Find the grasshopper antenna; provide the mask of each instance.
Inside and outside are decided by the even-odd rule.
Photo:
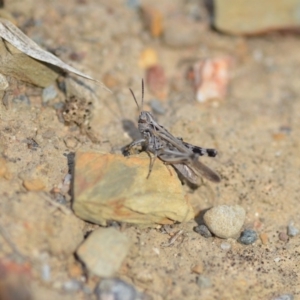
[[[142,108],[141,106],[142,110],[143,111],[144,97],[144,81],[142,78]]]
[[[140,108],[137,101],[135,96],[132,90],[132,89],[129,88],[130,91],[132,95],[139,110],[140,110]]]

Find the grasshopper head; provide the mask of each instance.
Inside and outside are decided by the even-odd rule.
[[[150,112],[144,111],[143,110],[140,114],[138,121],[138,127],[140,132],[142,133],[151,127],[151,126],[153,119],[153,118]]]

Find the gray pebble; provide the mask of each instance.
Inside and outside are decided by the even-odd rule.
[[[55,98],[56,98],[57,94],[57,92],[56,88],[52,85],[50,86],[49,86],[43,89],[42,96],[42,102],[45,104],[49,101]]]
[[[252,244],[253,243],[257,240],[258,237],[256,231],[249,229],[245,229],[241,234],[240,238],[238,240],[241,244],[248,245]]]
[[[114,279],[105,279],[101,281],[98,285],[95,290],[95,295],[96,293],[97,300],[135,300],[140,299],[139,294],[133,286],[129,284],[122,280],[116,278]]]
[[[53,195],[55,196],[55,201],[60,204],[65,205],[67,205],[67,201],[66,197],[62,194],[61,193],[57,193]]]
[[[42,272],[42,276],[41,276],[43,280],[43,281],[48,282],[51,280],[51,268],[49,264],[45,263],[43,263],[42,266],[41,270]]]
[[[80,281],[73,279],[68,281],[63,284],[63,287],[66,292],[70,292],[71,293],[79,291],[82,287],[82,283]]]
[[[282,295],[281,295],[272,299],[273,300],[294,300],[294,296],[290,294],[284,294]]]
[[[194,231],[198,233],[202,236],[206,238],[208,238],[212,237],[212,233],[211,233],[206,225],[202,224],[203,225],[199,225],[194,228]]]
[[[207,288],[211,287],[212,283],[211,285],[211,280],[207,277],[203,275],[199,275],[196,279],[196,281],[197,285],[201,288]]]
[[[245,219],[245,210],[241,206],[237,205],[227,206],[229,205],[221,205],[212,208],[205,213],[203,219],[209,230],[217,236],[221,238],[227,238],[232,237],[238,234],[242,227]]]
[[[160,101],[156,99],[153,99],[149,101],[149,104],[154,113],[161,114],[161,115],[165,114],[165,109],[162,105]]]
[[[140,6],[141,5],[140,0],[127,0],[126,3],[127,6],[132,9],[138,9]]]
[[[65,104],[64,102],[57,102],[59,103],[55,103],[53,106],[55,110],[62,110],[64,108]]]
[[[299,234],[299,229],[295,227],[293,222],[290,222],[288,226],[287,231],[288,236],[293,237]]]
[[[12,102],[15,104],[24,104],[28,105],[32,104],[30,102],[30,100],[26,95],[22,94],[23,95],[20,95],[12,99]]]

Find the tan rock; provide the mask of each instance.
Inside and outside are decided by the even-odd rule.
[[[68,267],[68,274],[69,274],[71,278],[80,278],[78,277],[82,276],[83,272],[81,265],[80,266],[79,262],[72,262]]]
[[[269,241],[269,238],[267,233],[261,233],[259,236],[263,245],[267,245]]]
[[[94,274],[103,277],[111,277],[117,272],[126,256],[129,250],[130,242],[126,235],[123,234],[111,226],[110,228],[100,228],[92,232],[89,236],[79,248],[76,252],[78,256],[85,264],[88,270]]]
[[[141,68],[146,69],[155,65],[157,65],[158,61],[158,59],[157,52],[152,48],[146,48],[141,52],[138,63]]]
[[[29,191],[40,191],[45,189],[45,184],[39,179],[25,179],[23,182],[24,187]]]
[[[163,16],[160,10],[155,7],[151,6],[143,6],[141,9],[144,23],[147,28],[152,36],[153,37],[160,37],[163,31]]]
[[[149,224],[157,223],[162,224],[168,224],[177,221],[181,222],[189,220],[194,217],[194,212],[190,204],[185,200],[180,182],[175,172],[172,169],[172,175],[168,169],[162,162],[157,159],[155,163],[150,177],[146,179],[149,168],[149,158],[145,153],[138,156],[124,157],[120,155],[106,154],[83,152],[76,153],[75,167],[74,190],[74,200],[73,209],[78,216],[83,219],[98,224],[105,225],[107,220],[113,220],[132,223]]]
[[[199,262],[199,263],[192,267],[191,271],[194,273],[198,274],[202,274],[204,270],[204,266],[202,262]]]
[[[262,1],[258,0],[246,1],[226,0],[228,1],[220,0],[214,0],[215,13],[214,24],[216,28],[222,31],[238,35],[257,34],[267,32],[271,30],[300,28],[300,19],[298,14],[296,13],[299,9],[300,4],[299,0],[287,0],[283,1],[277,0],[266,0]]]

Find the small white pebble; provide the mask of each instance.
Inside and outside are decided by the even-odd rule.
[[[254,60],[258,61],[259,63],[263,58],[263,52],[259,49],[255,49],[252,55],[253,55]]]
[[[160,250],[158,248],[154,247],[153,248],[153,252],[154,250],[155,254],[160,255]]]
[[[294,226],[294,222],[290,222],[287,229],[287,234],[291,237],[293,237],[299,234],[299,229]]]
[[[49,264],[45,263],[43,264],[42,265],[42,270],[41,268],[42,277],[43,281],[48,282],[51,280],[51,269]]]
[[[70,184],[71,183],[72,175],[68,173],[68,174],[65,175],[64,180],[64,184]]]
[[[68,281],[67,281],[63,283],[63,287],[65,291],[70,292],[75,292],[79,290],[80,290],[81,286],[81,283],[78,281],[73,279]]]
[[[274,262],[278,263],[281,259],[282,258],[278,257],[274,259]]]
[[[231,244],[226,242],[223,242],[223,244],[222,242],[220,246],[222,250],[227,251],[231,249]]]

